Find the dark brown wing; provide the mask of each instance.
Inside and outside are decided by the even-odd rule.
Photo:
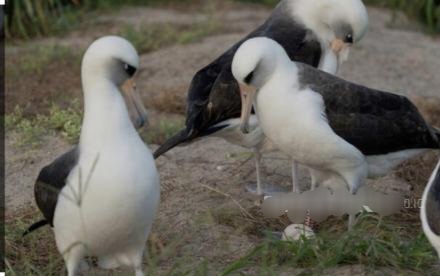
[[[323,96],[328,120],[331,127],[337,134],[359,149],[366,155],[380,155],[408,149],[433,148],[440,148],[439,141],[432,128],[425,121],[417,109],[406,97],[372,89],[346,81],[335,76],[321,71],[307,65],[297,63],[300,71],[300,84],[309,87]]]

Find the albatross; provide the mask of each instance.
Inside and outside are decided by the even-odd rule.
[[[440,130],[428,125],[417,109],[406,97],[369,88],[349,82],[302,63],[297,63],[290,60],[285,50],[274,40],[262,37],[248,40],[237,50],[232,65],[232,73],[240,85],[242,97],[247,101],[243,104],[241,129],[245,133],[249,131],[248,121],[253,104],[261,126],[266,136],[278,148],[298,162],[312,169],[312,176],[318,184],[334,189],[331,185],[346,185],[352,193],[356,193],[368,176],[373,177],[384,175],[401,163],[430,149],[440,149]],[[331,183],[323,183],[330,179]]]
[[[35,197],[37,205],[43,214],[45,219],[31,226],[26,234],[48,224],[53,227],[57,247],[64,259],[69,276],[77,275],[79,271],[87,268],[85,256],[96,256],[100,267],[108,269],[116,268],[122,265],[133,267],[137,276],[143,276],[142,263],[145,244],[157,210],[160,195],[159,178],[152,154],[138,134],[132,122],[121,92],[122,86],[129,106],[133,107],[133,118],[138,128],[144,124],[146,117],[145,109],[135,89],[133,79],[139,65],[139,57],[133,46],[126,40],[119,37],[111,36],[101,38],[92,43],[83,57],[81,73],[85,107],[79,145],[63,155],[42,169],[35,184]]]
[[[231,72],[231,65],[233,56],[240,45],[249,38],[264,36],[273,39],[283,46],[290,59],[302,62],[321,69],[333,74],[337,72],[341,64],[347,59],[350,47],[364,36],[368,23],[368,17],[366,9],[361,0],[284,0],[279,3],[265,23],[234,45],[214,61],[196,73],[192,80],[188,93],[187,102],[186,127],[171,138],[155,151],[154,155],[155,159],[177,145],[188,143],[205,136],[215,136],[223,138],[231,143],[255,150],[257,177],[257,193],[262,194],[259,172],[260,162],[260,150],[269,147],[255,115],[251,117],[252,132],[245,135],[239,131],[241,109],[239,91],[239,87]],[[296,167],[295,162],[292,167],[294,190],[296,183]]]
[[[436,250],[440,259],[440,161],[431,177],[429,182],[425,189],[422,200],[421,217],[423,229],[427,237]]]

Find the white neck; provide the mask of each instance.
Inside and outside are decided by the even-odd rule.
[[[117,86],[107,79],[102,79],[91,84],[83,83],[84,97],[84,116],[80,139],[80,144],[81,148],[86,147],[92,147],[97,150],[110,142],[134,133],[137,135],[136,131],[131,121],[123,98]]]

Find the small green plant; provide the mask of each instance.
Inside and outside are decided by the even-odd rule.
[[[130,25],[125,26],[118,34],[130,41],[140,53],[147,53],[161,48],[162,47],[174,44],[183,44],[192,43],[198,41],[204,37],[212,34],[221,29],[221,24],[213,20],[208,20],[208,21],[191,25],[186,27],[161,24],[137,27]]]
[[[51,63],[61,59],[70,60],[75,60],[75,62],[79,64],[82,53],[78,52],[71,48],[66,46],[56,44],[52,45],[39,46],[31,48],[24,54],[19,62],[18,68],[22,69],[22,73],[29,73],[41,75],[46,67]]]
[[[73,143],[77,142],[80,134],[82,119],[82,113],[80,112],[79,101],[74,101],[73,106],[66,109],[63,109],[54,104],[50,110],[50,114],[47,119],[48,121],[49,128],[60,132],[69,142]]]
[[[63,109],[56,105],[53,105],[48,115],[38,115],[33,118],[28,118],[24,116],[21,108],[17,106],[12,113],[5,116],[5,125],[6,131],[14,133],[18,138],[16,143],[20,146],[28,146],[35,147],[41,144],[45,135],[52,134],[60,134],[71,143],[76,143],[79,137],[81,128],[82,114],[80,110],[78,101],[74,101],[71,107]]]

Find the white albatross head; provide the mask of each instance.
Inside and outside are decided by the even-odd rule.
[[[287,0],[291,10],[292,15],[302,23],[307,28],[314,32],[324,47],[330,47],[339,59],[347,60],[350,47],[355,43],[361,40],[367,31],[368,25],[368,14],[365,6],[361,0]]]
[[[231,69],[234,77],[239,84],[242,104],[241,123],[241,130],[245,133],[249,133],[249,119],[251,114],[252,108],[258,89],[264,86],[274,73],[275,71],[289,66],[294,68],[295,65],[289,58],[286,52],[279,43],[273,40],[265,37],[257,37],[245,41],[238,49],[234,56]],[[294,78],[293,74],[291,77]]]
[[[95,40],[89,47],[83,57],[81,72],[84,93],[105,93],[105,91],[90,89],[95,85],[103,81],[108,81],[116,86],[121,91],[126,101],[131,118],[136,128],[142,127],[147,121],[147,113],[140,96],[136,90],[134,78],[139,67],[139,56],[136,50],[131,43],[121,37],[113,36],[108,36]]]

